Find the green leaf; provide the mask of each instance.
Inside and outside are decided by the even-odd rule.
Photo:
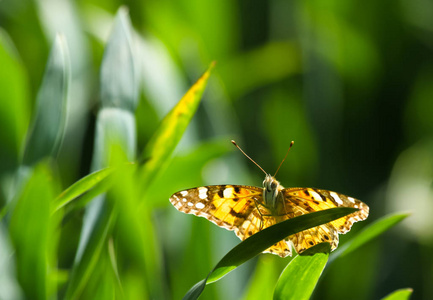
[[[0,286],[2,287],[0,290],[0,299],[18,299],[16,300],[24,299],[19,283],[17,281],[15,268],[16,264],[14,253],[15,251],[12,246],[9,239],[8,233],[5,228],[3,222],[0,222],[0,268],[2,276],[0,276]]]
[[[101,87],[100,91],[101,103],[104,108],[112,107],[127,111],[134,113],[137,105],[138,97],[137,71],[135,67],[134,55],[132,46],[131,25],[128,16],[127,8],[121,7],[116,16],[116,22],[110,35],[110,39],[105,47],[103,61],[101,68],[100,83]]]
[[[70,67],[68,51],[66,41],[63,36],[57,36],[53,45],[47,65],[42,83],[37,96],[35,112],[32,125],[28,136],[23,159],[24,164],[31,165],[43,158],[49,156],[55,156],[63,138],[64,130],[66,119],[67,99],[68,87],[70,79]]]
[[[106,47],[101,68],[101,96],[102,108],[99,112],[97,118],[94,153],[92,160],[92,171],[109,166],[113,153],[120,152],[126,154],[126,159],[131,161],[135,158],[136,140],[134,111],[136,103],[137,87],[133,59],[133,54],[131,42],[131,31],[129,19],[125,9],[121,8],[116,15],[115,23]],[[111,230],[117,213],[113,210],[113,204],[106,200],[103,194],[91,201],[86,211],[82,231],[74,265],[65,298],[70,299],[79,298],[81,292],[88,282],[95,279],[91,277],[106,242],[107,237]],[[126,83],[123,79],[127,79]]]
[[[230,138],[220,138],[198,144],[187,152],[175,156],[170,164],[165,171],[152,182],[149,189],[146,192],[146,202],[152,205],[157,204],[166,206],[167,200],[171,195],[173,190],[181,190],[193,182],[198,185],[203,185],[202,172],[203,167],[211,160],[222,156],[234,150],[230,142]],[[170,183],[170,189],[167,188],[167,183]],[[184,172],[187,168],[189,172]],[[182,177],[178,175],[182,173]]]
[[[206,285],[207,279],[208,278],[204,279],[195,284],[185,295],[182,299],[184,300],[195,299],[199,299],[197,298],[201,295]]]
[[[0,60],[1,64],[0,71],[0,128],[4,128],[0,132],[1,147],[0,148],[0,172],[11,171],[17,168],[22,144],[28,124],[29,110],[29,89],[25,70],[21,64],[16,51],[8,35],[0,27]]]
[[[182,136],[196,111],[207,83],[211,71],[216,63],[212,63],[208,69],[187,92],[173,109],[167,114],[154,134],[148,143],[142,154],[142,158],[147,162],[142,169],[142,177],[141,181],[143,186],[145,190],[155,177],[159,171],[166,168],[169,162],[169,158]]]
[[[296,300],[301,299],[309,299],[319,279],[328,260],[330,249],[330,243],[321,243],[311,248],[294,258],[287,266],[282,273],[275,288],[273,299],[292,299]]]
[[[76,182],[65,190],[55,199],[53,213],[66,205],[73,200],[86,192],[91,189],[102,181],[106,179],[110,175],[111,175],[114,169],[109,167],[92,173],[88,175]]]
[[[21,194],[17,198],[17,202],[10,221],[10,235],[15,251],[17,266],[17,277],[27,299],[48,299],[49,298],[48,261],[50,240],[53,238],[50,229],[51,222],[50,215],[50,206],[51,202],[54,198],[53,179],[46,164],[40,164],[33,169],[31,176],[24,187]]]
[[[384,300],[408,300],[412,294],[413,293],[413,289],[409,288],[404,288],[406,289],[400,289],[395,291],[383,298],[381,299]]]
[[[291,258],[282,260],[274,255],[260,255],[254,271],[252,275],[244,294],[241,300],[255,300],[272,299],[273,293],[274,293],[275,283],[278,279],[278,275],[281,271],[279,267],[282,262],[286,261]]]
[[[205,281],[200,281],[203,284],[211,283],[218,280],[240,265],[262,252],[277,242],[291,235],[309,228],[315,227],[335,220],[357,211],[357,209],[345,207],[339,207],[311,213],[299,216],[282,222],[267,228],[257,233],[240,243],[225,255],[210,273]],[[193,288],[196,290],[201,290],[196,284]],[[184,298],[187,299],[197,299],[195,298]]]
[[[338,248],[330,257],[330,262],[334,261],[337,257],[346,255],[355,250],[380,235],[400,222],[410,215],[409,213],[397,213],[385,216],[366,227],[365,229],[348,242]]]
[[[115,218],[116,217],[110,205],[106,202],[99,202],[101,208],[95,212],[98,214],[94,217],[94,223],[92,223],[93,227],[88,231],[83,232],[80,242],[86,244],[78,249],[75,263],[71,273],[65,299],[79,299],[79,295],[86,284],[89,281],[93,271],[99,260],[100,255],[105,244],[106,239],[114,224]]]

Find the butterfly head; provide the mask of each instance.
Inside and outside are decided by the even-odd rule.
[[[284,189],[280,184],[272,175],[268,174],[267,174],[264,181],[263,182],[263,197],[265,206],[270,207],[268,208],[272,209],[277,207],[277,202],[281,190]]]

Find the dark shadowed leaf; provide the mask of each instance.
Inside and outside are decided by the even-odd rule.
[[[201,282],[193,287],[197,291],[201,290],[200,283],[204,285],[218,280],[237,267],[270,247],[272,245],[288,236],[304,230],[310,228],[338,219],[356,211],[357,209],[345,207],[339,207],[299,216],[282,222],[265,229],[257,233],[240,243],[225,255],[207,277],[207,280]],[[197,299],[193,297],[187,299]],[[195,293],[191,295],[197,295]]]

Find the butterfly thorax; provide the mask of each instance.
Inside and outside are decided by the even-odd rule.
[[[283,194],[281,192],[284,188],[271,174],[267,174],[263,183],[263,196],[264,206],[271,210],[273,215],[277,215],[281,205],[283,204],[284,198]]]

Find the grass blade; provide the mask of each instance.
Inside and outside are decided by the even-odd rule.
[[[383,298],[381,299],[384,300],[406,300],[410,299],[411,294],[412,296],[413,291],[411,288],[408,288],[404,289],[400,289],[395,291]]]
[[[15,268],[16,264],[14,255],[14,251],[10,243],[9,237],[7,232],[1,221],[0,224],[0,268],[1,272],[0,281],[0,286],[2,287],[0,290],[0,299],[14,299],[19,300],[24,299],[20,286],[17,281]]]
[[[68,51],[66,40],[61,36],[57,36],[53,45],[47,65],[42,83],[37,96],[36,105],[36,110],[34,116],[33,123],[28,135],[23,159],[24,165],[31,165],[43,158],[52,155],[56,155],[63,137],[64,130],[66,119],[67,97],[68,89],[70,78],[70,67]]]
[[[352,239],[337,249],[330,257],[330,262],[334,261],[337,257],[346,255],[353,251],[357,249],[368,242],[377,237],[397,224],[403,220],[411,214],[407,213],[397,213],[385,216],[366,227],[363,231],[358,234]]]
[[[154,134],[148,143],[141,156],[147,162],[142,169],[142,177],[141,181],[145,189],[159,171],[165,168],[169,162],[169,158],[182,136],[196,111],[207,83],[211,71],[216,63],[212,63],[208,69],[187,92],[173,109],[167,114]]]
[[[110,175],[111,175],[114,169],[112,168],[106,168],[92,173],[88,175],[76,182],[65,190],[55,199],[53,213],[66,205],[73,200],[86,192],[91,189],[105,179]]]
[[[125,154],[128,160],[133,160],[135,156],[136,141],[134,111],[137,99],[137,86],[135,78],[136,73],[134,67],[130,24],[126,10],[122,8],[117,13],[114,26],[105,50],[101,68],[101,100],[102,108],[99,112],[97,118],[94,153],[92,160],[92,170],[97,170],[108,166],[114,149]],[[95,280],[91,276],[99,259],[108,235],[113,227],[116,216],[113,206],[106,200],[103,194],[92,201],[87,208],[75,262],[66,294],[65,299],[74,299],[79,298],[80,294],[88,281]]]
[[[21,194],[17,198],[17,202],[10,221],[10,235],[15,251],[17,267],[17,276],[20,284],[27,299],[48,299],[50,285],[48,280],[49,264],[48,258],[49,252],[49,246],[53,237],[51,231],[50,204],[54,197],[53,179],[46,164],[36,165],[31,175]]]
[[[288,300],[292,299],[296,300],[309,299],[319,279],[328,260],[330,249],[330,243],[321,243],[309,249],[296,257],[286,266],[279,279],[276,286],[273,299],[279,300],[284,299]]]
[[[7,34],[0,27],[0,60],[1,64],[0,71],[0,128],[4,128],[0,132],[0,139],[2,142],[0,149],[0,175],[5,172],[14,170],[18,167],[21,148],[23,139],[28,125],[29,105],[29,90],[25,70],[20,62],[11,40]]]
[[[225,255],[211,272],[205,281],[201,281],[202,285],[213,282],[218,280],[242,264],[265,250],[272,245],[288,236],[304,230],[324,224],[345,216],[358,210],[357,209],[345,207],[339,207],[303,215],[282,222],[265,229],[257,233],[240,243]],[[193,288],[196,290],[201,290],[197,283]],[[184,298],[187,299],[197,299],[195,298]]]
[[[272,245],[288,236],[309,228],[315,227],[332,221],[354,212],[358,209],[344,207],[340,207],[307,214],[296,217],[277,224],[255,234],[242,242],[234,248],[226,255],[223,258],[214,269],[208,279],[208,283],[218,280],[234,269],[238,266],[262,252]]]

